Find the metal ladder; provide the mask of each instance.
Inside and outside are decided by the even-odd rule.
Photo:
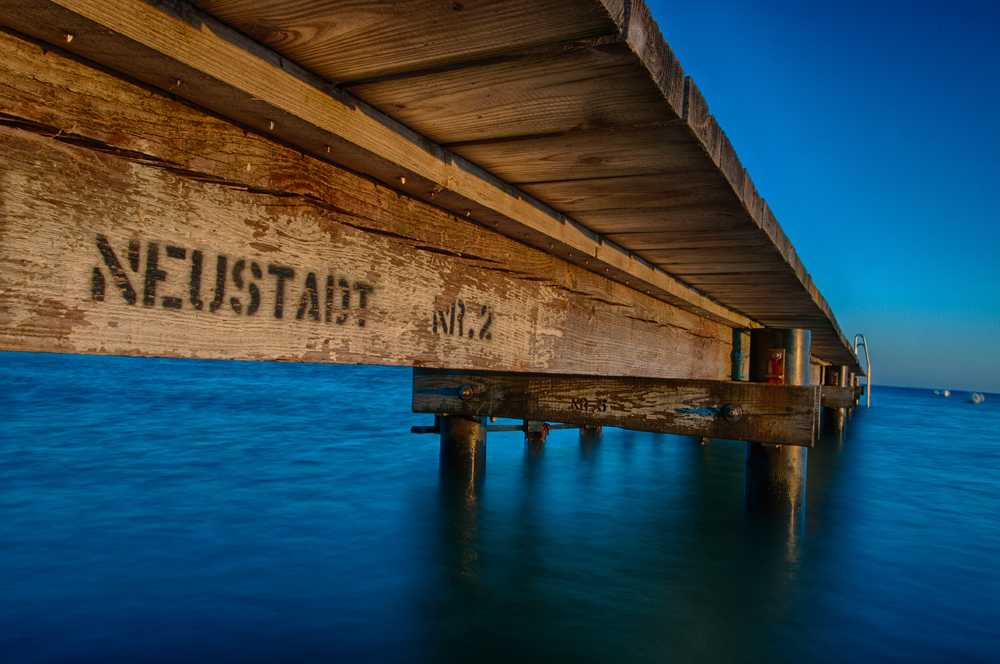
[[[859,337],[861,341],[860,344],[864,349],[866,362],[866,373],[867,379],[866,384],[867,406],[869,409],[870,407],[872,382],[871,377],[871,368],[869,356],[867,348],[866,340],[863,334],[856,334],[854,340],[854,350],[855,356],[857,356],[859,344]]]

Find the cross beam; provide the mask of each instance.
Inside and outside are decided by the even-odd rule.
[[[817,437],[821,397],[820,387],[725,381],[585,376],[414,368],[412,411],[480,417],[499,417],[549,421],[580,425],[598,425],[653,432],[811,447]]]
[[[829,408],[854,408],[856,400],[856,388],[852,387],[842,387],[825,385],[821,386],[822,402],[823,406]]]

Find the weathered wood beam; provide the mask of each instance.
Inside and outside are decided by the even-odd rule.
[[[820,390],[819,386],[798,386],[728,381],[670,380],[645,378],[526,374],[415,368],[413,382],[413,412],[540,420],[582,425],[611,426],[636,430],[777,444],[812,446],[817,436]],[[726,419],[728,406],[739,406],[740,417]]]
[[[756,322],[722,305],[664,272],[476,166],[430,141],[312,73],[183,2],[167,0],[154,5],[138,0],[3,0],[3,24],[165,90],[321,158],[330,159],[385,182],[409,194],[490,226],[560,257],[644,291],[664,301],[734,327],[758,327]]]
[[[579,127],[588,128],[607,126],[648,124],[678,117],[682,101],[676,110],[646,71],[637,65],[639,60],[626,43],[598,47],[588,44],[536,52],[474,68],[435,70],[420,77],[417,85],[410,79],[373,81],[351,86],[352,94],[439,143],[463,142],[566,132]],[[683,92],[683,72],[677,71],[675,86]],[[559,104],[552,103],[553,94],[558,94]]]
[[[599,374],[632,373],[664,377],[722,379],[731,373],[732,328],[682,310],[477,224],[276,142],[39,43],[0,31],[0,349],[11,350],[262,360],[387,364]]]
[[[705,158],[700,145],[691,139],[689,130],[682,120],[678,120],[628,127],[619,126],[567,132],[560,135],[488,142],[475,142],[449,145],[449,149],[483,167],[506,181],[516,185],[535,183],[661,175],[683,173],[690,182],[705,173],[691,173]]]
[[[856,392],[856,388],[852,387],[842,387],[823,385],[821,388],[821,399],[823,407],[832,408],[853,408],[855,404]]]
[[[575,0],[478,0],[474,1],[408,0],[404,2],[340,2],[290,3],[286,0],[195,0],[193,4],[226,23],[232,25],[331,81],[348,81],[481,59],[547,44],[616,35],[625,21],[627,0],[617,0],[583,5]],[[554,26],[550,17],[556,13],[564,19]],[[385,21],[387,15],[398,20]]]

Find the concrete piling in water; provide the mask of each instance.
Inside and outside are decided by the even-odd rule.
[[[744,500],[744,509],[747,514],[768,515],[797,527],[804,523],[807,465],[808,447],[794,445],[772,445],[748,442],[746,454]],[[750,378],[751,382],[780,383],[792,385],[809,385],[810,331],[801,329],[783,330],[766,328],[751,331]]]
[[[440,467],[442,473],[455,476],[467,476],[471,478],[481,478],[485,472],[486,450],[486,418],[466,416],[444,415],[439,419],[440,433]]]
[[[528,420],[524,420],[523,424],[525,436],[525,443],[530,447],[540,447],[545,444],[549,430],[549,425],[545,422]]]
[[[542,456],[549,431],[549,426],[546,422],[529,420],[523,420],[524,437],[527,453],[530,458],[538,459]]]
[[[847,408],[830,408],[824,408],[824,426],[826,430],[833,432],[839,432],[843,431],[846,421],[847,415]],[[848,387],[851,375],[847,366],[831,366],[827,368],[824,383],[826,385],[840,387]]]

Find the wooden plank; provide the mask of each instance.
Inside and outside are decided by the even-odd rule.
[[[731,272],[699,276],[700,281],[705,284],[713,284],[729,288],[739,287],[760,289],[787,284],[787,268],[782,271],[749,271]]]
[[[821,387],[821,402],[824,407],[833,408],[853,408],[855,404],[856,387],[847,387],[829,386],[825,385]]]
[[[579,3],[575,0],[387,0],[381,2],[309,0],[290,3],[285,0],[193,0],[201,9],[331,81],[347,81],[480,59],[546,44],[618,34],[623,18],[623,1]]]
[[[758,233],[741,230],[729,232],[679,231],[663,230],[661,231],[634,233],[613,233],[604,236],[608,239],[636,251],[655,249],[693,249],[716,248],[726,249],[736,245],[743,247],[757,247],[770,248],[769,244]]]
[[[707,234],[736,232],[747,229],[742,214],[737,208],[722,209],[717,206],[681,198],[682,194],[678,193],[676,198],[659,201],[659,205],[647,207],[606,208],[590,210],[575,210],[572,216],[588,227],[606,237],[621,234],[656,232],[666,230],[672,232],[698,232]],[[674,205],[663,205],[672,201]]]
[[[450,144],[448,148],[517,187],[530,183],[683,173],[688,179],[701,170],[708,177],[718,176],[710,170],[711,164],[701,146],[692,140],[688,127],[679,120],[640,126],[621,126],[572,131],[559,135],[497,142]]]
[[[724,263],[710,259],[706,262],[700,262],[686,263],[675,261],[668,263],[664,261],[664,265],[670,265],[673,273],[695,285],[700,274],[714,274],[744,268],[749,270],[765,268],[774,264],[770,261],[760,262],[749,260],[742,262],[735,261]],[[780,302],[775,302],[772,298],[770,301],[779,307],[785,306]],[[768,323],[764,326],[775,327]],[[659,262],[651,261],[657,264]]]
[[[757,327],[753,320],[714,301],[661,270],[632,258],[631,254],[476,166],[446,150],[221,23],[183,4],[152,6],[139,0],[7,0],[4,24],[52,44],[62,43],[66,49],[194,102],[250,128],[295,145],[305,152],[340,163],[393,185],[401,191],[477,221],[568,260],[580,262],[621,281],[641,285],[645,291],[665,301],[734,327]],[[76,35],[67,44],[65,33]]]
[[[475,67],[427,71],[418,77],[394,78],[348,86],[350,92],[398,121],[443,144],[557,133],[578,129],[650,124],[681,117],[626,44],[591,45],[579,44],[530,54]]]
[[[267,360],[392,364],[597,374],[650,373],[661,376],[720,379],[729,374],[733,330],[665,303],[456,216],[107,73],[0,32],[0,349],[13,350]]]
[[[682,266],[690,271],[702,265],[711,267],[713,271],[741,269],[730,264],[736,264],[758,270],[763,265],[781,265],[781,256],[771,247],[754,247],[746,248],[738,247],[727,247],[648,249],[642,250],[641,255],[658,265],[670,265],[672,269],[679,270]]]
[[[671,173],[667,174],[635,175],[618,178],[600,178],[528,183],[519,187],[527,193],[542,198],[558,209],[574,215],[582,211],[606,209],[630,210],[634,208],[671,208],[711,206],[722,213],[738,213],[742,208],[738,200],[723,182],[706,177],[703,173]],[[657,230],[653,227],[640,230]]]
[[[651,379],[631,377],[562,376],[488,372],[444,371],[415,368],[413,383],[413,412],[420,412],[540,420],[582,425],[612,426],[636,430],[777,444],[812,446],[817,434],[816,427],[820,404],[820,388],[816,386],[792,386],[730,381],[694,381]],[[737,422],[728,421],[722,414],[727,405],[738,405],[743,414]],[[471,388],[471,397],[462,397],[462,386]]]

